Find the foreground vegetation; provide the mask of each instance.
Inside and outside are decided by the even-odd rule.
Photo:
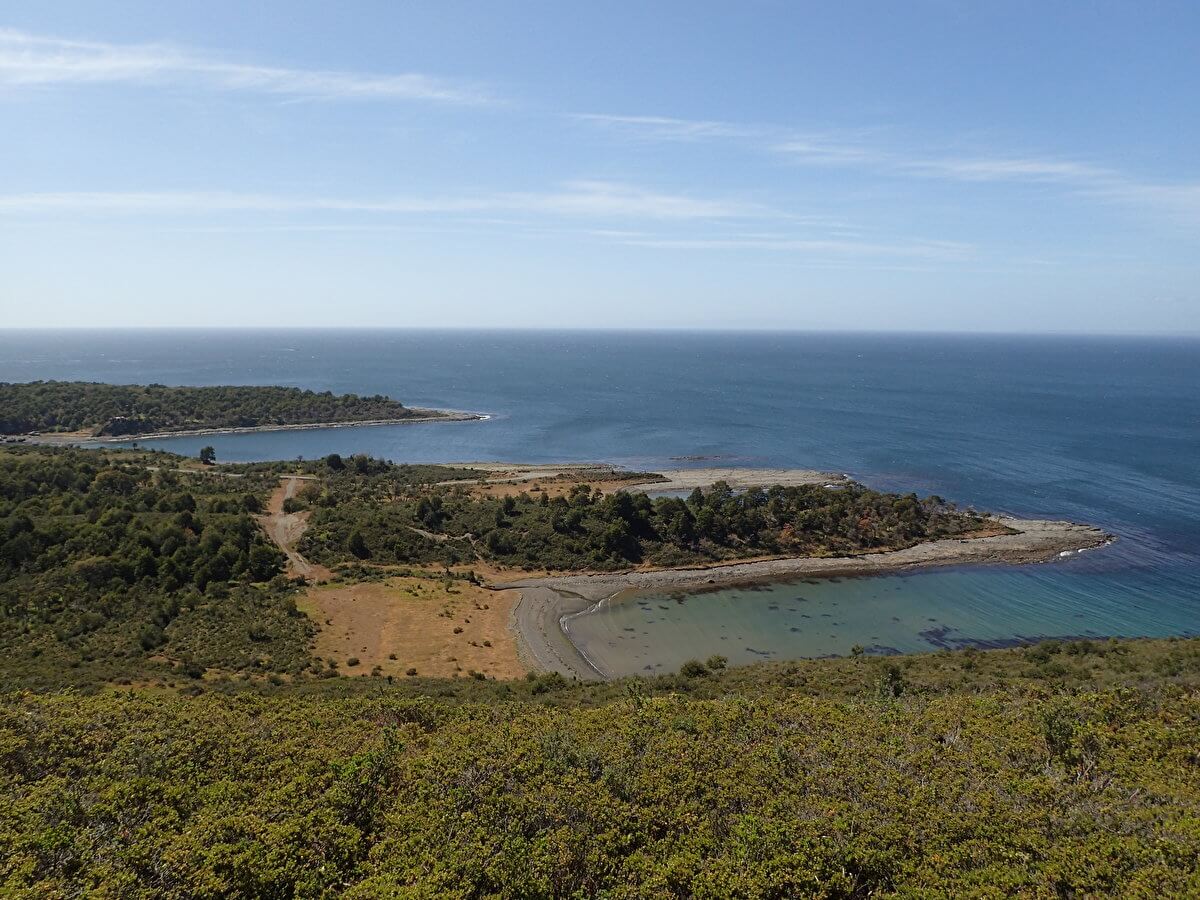
[[[209,468],[165,453],[17,447],[0,450],[0,895],[23,897],[157,897],[816,896],[1192,896],[1200,889],[1200,640],[1053,642],[1003,650],[779,662],[729,670],[721,657],[688,663],[676,674],[588,685],[541,673],[522,679],[387,677],[312,657],[315,624],[296,610],[298,591],[255,519],[283,473],[315,477],[296,500],[322,531],[347,525],[363,544],[314,540],[348,582],[395,576],[379,560],[436,561],[409,574],[435,588],[474,578],[467,565],[444,569],[454,558],[529,561],[519,548],[528,540],[540,560],[631,562],[597,543],[617,520],[632,523],[640,558],[754,552],[784,540],[833,549],[978,526],[978,521],[943,504],[859,489],[705,493],[670,503],[579,488],[560,503],[535,496],[495,499],[472,494],[477,471],[435,466],[396,466],[366,457]],[[514,550],[497,549],[495,532],[510,536]],[[559,538],[535,540],[544,524]]]
[[[645,697],[628,684],[629,696],[592,709],[556,708],[530,702],[468,703],[378,695],[353,699],[206,696],[189,700],[137,693],[94,697],[15,695],[0,705],[0,881],[9,895],[150,897],[819,896],[1196,895],[1200,862],[1200,724],[1194,683],[1070,694],[1021,689],[925,697],[878,693],[840,701],[793,691],[773,696]]]
[[[433,413],[408,409],[398,402],[383,396],[335,395],[328,391],[319,393],[290,387],[248,386],[177,387],[46,381],[27,383],[0,383],[0,434],[24,434],[30,432],[89,432],[95,436],[118,436],[189,430],[403,419]]]

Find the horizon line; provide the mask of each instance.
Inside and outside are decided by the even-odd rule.
[[[622,326],[571,326],[537,325],[524,326],[392,325],[367,324],[353,325],[298,324],[288,325],[259,325],[141,324],[137,325],[16,325],[0,326],[0,334],[11,332],[180,332],[195,331],[258,332],[333,331],[337,332],[380,331],[525,333],[602,333],[759,334],[825,334],[893,336],[1024,337],[1110,337],[1186,339],[1200,338],[1200,331],[1110,331],[1056,330],[1031,331],[972,329],[933,329],[903,328],[895,329],[804,326]]]

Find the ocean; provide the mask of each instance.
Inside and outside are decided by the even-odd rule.
[[[169,439],[146,443],[187,455],[210,443],[224,462],[364,452],[398,461],[606,461],[637,469],[724,465],[819,468],[844,472],[876,488],[935,493],[984,510],[1095,523],[1119,536],[1109,547],[1036,566],[956,569],[886,577],[796,583],[680,596],[630,596],[569,621],[570,635],[602,668],[613,673],[671,670],[687,659],[719,653],[734,662],[847,653],[856,645],[884,654],[1052,637],[1200,634],[1200,340],[1179,338],[1043,337],[786,333],[417,331],[378,330],[0,331],[0,381],[63,379],[172,384],[273,384],[395,397],[406,404],[487,413],[487,421]]]

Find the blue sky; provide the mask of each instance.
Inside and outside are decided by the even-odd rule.
[[[0,5],[0,325],[314,325],[766,328],[983,331],[1200,333],[1200,4],[1189,2],[638,3],[486,2],[39,2]]]

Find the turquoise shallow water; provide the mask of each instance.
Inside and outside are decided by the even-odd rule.
[[[1200,341],[1180,339],[1050,338],[883,335],[360,331],[290,331],[244,332],[0,332],[0,381],[64,378],[178,384],[259,383],[392,395],[409,404],[476,410],[494,416],[486,422],[172,439],[154,445],[189,454],[210,442],[224,461],[367,452],[402,461],[603,460],[640,468],[687,465],[670,457],[705,456],[694,464],[836,468],[877,487],[935,493],[989,510],[1092,522],[1120,535],[1116,545],[1067,560],[1037,567],[963,570],[695,595],[684,601],[620,602],[571,621],[572,634],[609,669],[629,672],[719,652],[736,661],[847,652],[856,644],[906,652],[968,642],[989,643],[1051,635],[1160,635],[1200,633]]]
[[[856,644],[869,653],[894,654],[945,648],[1004,646],[1041,637],[1165,636],[1196,633],[1196,612],[1192,604],[1159,604],[1157,593],[1132,571],[1122,577],[1109,572],[1097,582],[1095,574],[1066,562],[1016,569],[993,567],[854,579],[800,581],[721,590],[700,594],[629,594],[567,621],[568,633],[599,669],[613,675],[672,671],[686,660],[720,653],[736,665],[771,659],[847,655]]]

